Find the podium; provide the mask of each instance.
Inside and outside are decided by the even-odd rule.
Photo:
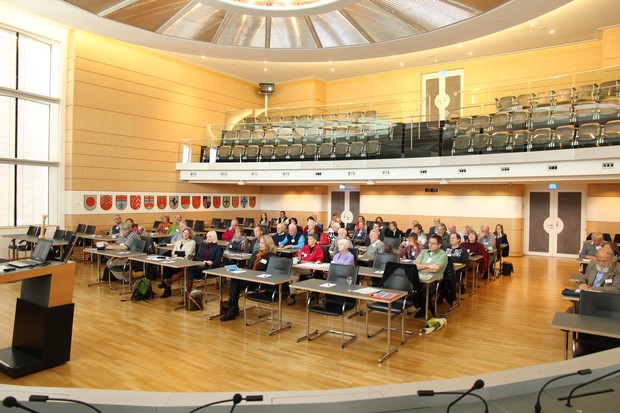
[[[23,376],[62,364],[70,360],[74,306],[72,302],[75,262],[66,263],[52,262],[45,266],[28,269],[19,269],[6,273],[0,273],[0,284],[22,281],[20,297],[16,301],[16,307],[12,342],[12,346],[0,350],[0,371],[14,378]]]

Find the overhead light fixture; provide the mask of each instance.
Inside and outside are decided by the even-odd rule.
[[[259,83],[259,93],[262,94],[274,94],[275,92],[275,84],[273,83]]]
[[[367,185],[374,185],[375,183],[375,181],[371,179],[370,179],[367,181]]]
[[[239,180],[238,183],[238,185],[245,185],[245,181],[243,180]]]

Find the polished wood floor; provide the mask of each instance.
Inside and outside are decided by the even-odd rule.
[[[107,284],[88,287],[96,278],[96,265],[77,263],[74,299],[76,306],[73,335],[72,360],[64,365],[15,380],[0,374],[0,383],[20,385],[179,392],[227,391],[310,390],[366,386],[458,377],[563,360],[563,334],[549,327],[554,312],[564,310],[570,305],[559,296],[570,275],[578,270],[575,260],[538,257],[510,258],[515,266],[516,274],[482,286],[478,294],[467,298],[448,320],[446,327],[429,335],[412,337],[398,352],[381,364],[376,360],[385,349],[385,335],[365,339],[363,317],[347,321],[347,330],[357,332],[359,338],[345,349],[340,349],[340,337],[328,335],[310,343],[295,341],[305,333],[305,312],[300,301],[294,306],[284,306],[284,317],[293,321],[293,327],[269,337],[267,323],[246,327],[240,318],[226,323],[206,318],[202,312],[174,311],[179,295],[164,299],[156,298],[147,303],[123,301],[128,296],[119,296],[118,290],[110,291]],[[0,287],[0,347],[10,345],[15,299],[19,294],[19,283]],[[314,327],[332,325],[337,329],[338,321],[314,315],[311,320]],[[408,327],[416,331],[423,325],[423,321],[408,317]],[[206,313],[215,312],[217,303],[213,301],[208,304]],[[385,319],[380,315],[375,315],[375,326]],[[395,334],[392,343],[399,344]]]

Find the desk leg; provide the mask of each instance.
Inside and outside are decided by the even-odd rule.
[[[218,313],[213,315],[208,316],[209,320],[211,320],[215,318],[220,317],[224,314],[221,313],[222,304],[223,300],[222,281],[222,277],[220,276],[216,276],[218,277],[218,281],[219,299],[219,304]]]
[[[470,296],[472,296],[478,292],[478,278],[479,274],[478,272],[479,264],[478,262],[474,262],[474,267],[472,273],[472,290],[470,294]]]
[[[292,322],[288,321],[282,319],[282,284],[278,284],[278,314],[277,318],[272,319],[272,328],[268,335],[271,335],[286,328],[292,327]],[[278,328],[275,328],[273,323],[277,320],[278,322]]]
[[[93,285],[97,285],[102,283],[101,270],[101,254],[96,254],[97,256],[97,281],[94,283],[92,283],[88,284],[88,288],[89,287]],[[112,290],[115,289],[111,287],[111,285],[110,284],[110,289]]]
[[[306,315],[306,334],[303,336],[297,339],[297,342],[300,342],[304,340],[312,341],[313,339],[318,337],[318,330],[314,330],[311,334],[310,329],[310,325],[309,323],[310,319],[310,315],[309,310],[311,297],[310,291],[307,291]]]
[[[430,287],[431,283],[427,284],[425,284],[426,288],[425,301],[425,321],[428,321],[429,317],[429,305]],[[436,308],[435,311],[437,311]]]
[[[182,296],[183,297],[182,304],[175,307],[174,309],[175,311],[178,309],[183,308],[187,308],[187,268],[183,268],[183,281],[181,286],[181,290]]]
[[[390,347],[391,339],[391,333],[392,327],[391,329],[392,313],[392,302],[388,302],[387,323],[387,330],[386,334],[387,340],[387,346],[386,353],[381,356],[378,360],[379,363],[382,363],[383,361],[394,353],[398,351],[398,347]],[[401,315],[404,317],[404,314]]]

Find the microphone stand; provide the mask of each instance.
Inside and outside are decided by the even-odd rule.
[[[597,381],[613,375],[619,373],[620,369],[613,371],[604,375],[581,384],[573,388],[569,394],[566,400],[567,400],[565,405],[568,407],[572,407],[570,401],[572,397],[574,392],[578,389]],[[613,390],[609,390],[597,391],[599,392],[588,393],[576,396],[577,397],[582,397],[582,396],[598,394],[608,392]]]
[[[8,397],[5,397],[2,403],[4,407],[10,408],[15,407],[20,408],[27,411],[31,413],[40,413],[35,410],[29,408],[21,404],[15,397],[11,396],[6,396]]]
[[[436,392],[432,390],[418,390],[417,394],[422,397],[426,396],[445,395],[459,395],[463,397],[469,395],[477,398],[481,400],[484,404],[485,408],[484,413],[488,413],[488,405],[485,399],[479,395],[474,393],[466,392]],[[453,403],[448,406],[446,413],[449,413],[450,408]],[[457,401],[461,399],[458,397]]]
[[[480,379],[478,379],[467,392],[464,393],[459,397],[449,404],[447,408],[447,413],[449,413],[451,407],[454,405],[469,394],[474,390],[480,389],[484,387],[484,381]]]
[[[534,413],[542,413],[542,408],[540,402],[540,398],[544,389],[551,383],[555,381],[563,378],[572,376],[577,375],[584,375],[592,373],[591,369],[583,369],[576,372],[558,376],[546,382],[541,388],[538,395],[534,409]]]
[[[234,413],[233,412],[237,404],[244,400],[249,402],[258,401],[263,401],[263,395],[250,395],[243,398],[240,393],[234,394],[232,399],[229,399],[212,402],[198,407],[190,411],[189,413],[194,413],[206,407],[223,403],[230,402],[234,402],[231,408],[230,413]]]
[[[51,398],[45,395],[32,395],[28,398],[30,402],[45,402],[49,401],[66,402],[75,403],[83,405],[88,407],[98,413],[103,413],[99,409],[92,405],[88,403],[81,401],[72,399],[56,398]]]

